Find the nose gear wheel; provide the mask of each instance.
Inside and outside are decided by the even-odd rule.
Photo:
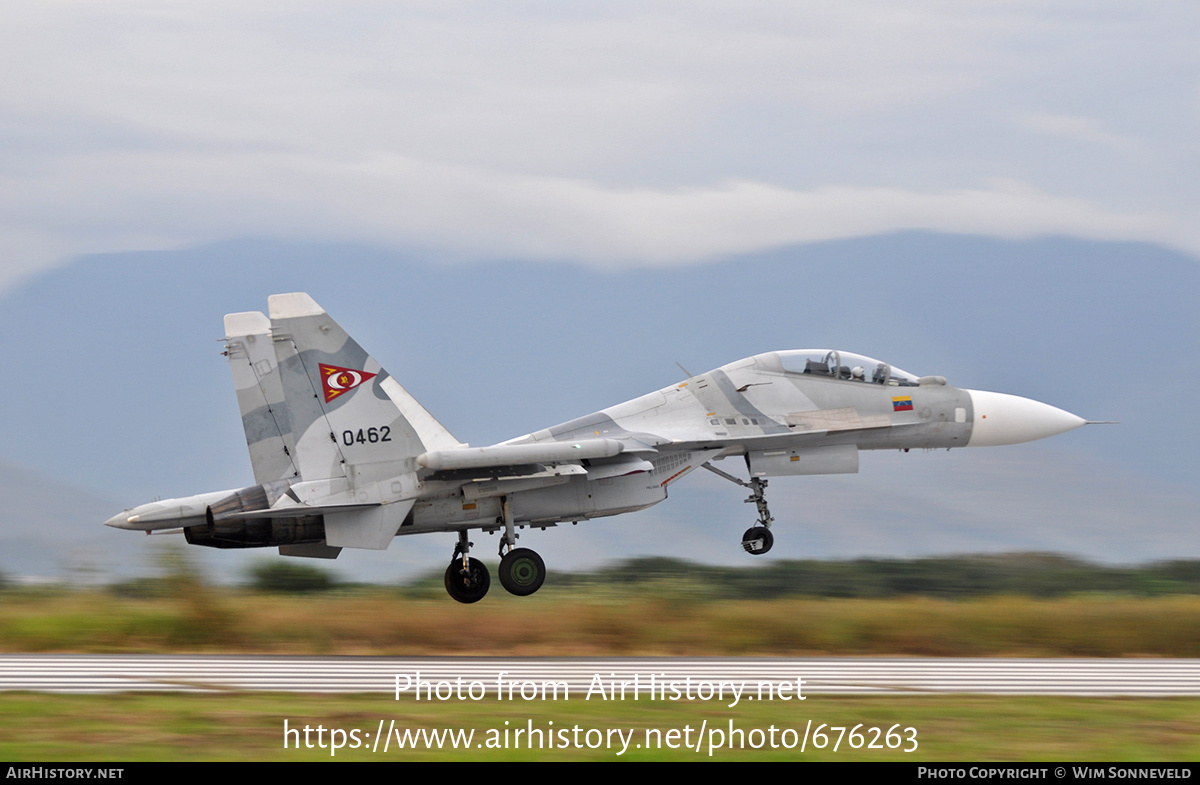
[[[742,546],[746,552],[752,555],[759,555],[764,554],[772,548],[773,544],[773,536],[770,530],[764,526],[754,526],[744,532],[742,539]]]

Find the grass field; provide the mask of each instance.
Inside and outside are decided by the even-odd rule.
[[[711,758],[718,760],[1057,761],[1188,761],[1200,759],[1200,699],[1112,699],[948,696],[814,697],[801,703],[639,702],[570,701],[521,703],[392,700],[390,695],[323,696],[266,694],[133,694],[90,696],[0,693],[0,759],[12,761],[268,760],[694,760]],[[515,598],[499,592],[474,607],[451,603],[440,589],[348,588],[311,595],[261,594],[178,579],[165,591],[135,595],[103,590],[6,590],[0,596],[0,650],[11,652],[185,652],[280,654],[595,656],[781,656],[836,655],[1200,657],[1200,597],[1094,594],[1052,599],[1025,597],[838,599],[791,597],[762,600],[720,600],[673,583],[655,589],[594,586]],[[382,720],[385,730],[475,732],[467,746],[431,748],[424,742],[398,751],[391,733],[387,752],[373,744]],[[515,731],[531,725],[557,747],[533,749]],[[329,748],[331,728],[356,732],[333,757]],[[284,720],[295,730],[309,725],[311,750],[297,733],[285,750]]]
[[[375,587],[313,595],[262,595],[234,588],[197,585],[168,597],[132,599],[101,591],[4,592],[0,610],[0,650],[11,652],[242,652],[303,654],[436,655],[473,654],[551,656],[716,655],[791,656],[822,654],[960,656],[1143,656],[1200,657],[1200,596],[1140,597],[1097,595],[1057,599],[999,597],[950,600],[927,598],[873,599],[786,598],[769,600],[701,601],[670,593],[562,592],[517,599],[500,592],[477,605],[463,606],[449,601],[439,589],[435,594]]]

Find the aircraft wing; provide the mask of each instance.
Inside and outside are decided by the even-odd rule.
[[[755,449],[767,449],[779,446],[791,446],[802,449],[828,443],[825,438],[854,433],[911,427],[920,423],[893,422],[887,415],[862,415],[855,408],[842,408],[792,412],[786,415],[786,428],[763,433],[755,433],[724,436],[696,436],[673,439],[667,444],[659,445],[658,450],[696,449],[721,445],[734,448]]]

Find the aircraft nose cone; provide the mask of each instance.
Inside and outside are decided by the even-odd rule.
[[[1085,424],[1084,419],[1061,409],[1028,398],[993,392],[966,390],[971,397],[974,413],[973,427],[967,446],[990,446],[1023,443],[1063,433]]]

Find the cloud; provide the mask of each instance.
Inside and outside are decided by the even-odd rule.
[[[1058,233],[1108,239],[1175,239],[1200,250],[1200,237],[1169,225],[1160,216],[1117,213],[1086,199],[1057,196],[1018,182],[998,180],[976,188],[924,193],[904,189],[833,186],[800,191],[750,180],[676,189],[610,187],[580,179],[519,174],[384,155],[357,162],[320,161],[283,154],[196,156],[132,154],[71,162],[73,188],[64,192],[55,176],[27,185],[20,196],[0,196],[5,213],[35,220],[38,213],[67,209],[74,217],[73,226],[61,226],[45,240],[48,248],[73,244],[80,250],[131,244],[141,247],[172,247],[230,235],[268,235],[308,239],[340,239],[436,247],[452,253],[481,257],[562,258],[600,265],[675,264],[788,244],[916,228],[1011,237]]]
[[[449,254],[575,259],[594,264],[681,263],[786,243],[912,228],[1019,236],[1050,232],[1097,238],[1146,239],[1200,251],[1194,178],[1194,92],[1196,12],[1167,8],[1130,15],[1119,2],[1051,9],[1035,2],[966,7],[959,4],[616,4],[595,8],[447,3],[394,7],[375,4],[104,3],[20,4],[7,13],[0,41],[0,288],[71,253],[169,247],[249,235],[433,245]]]
[[[1022,117],[1017,120],[1018,125],[1032,131],[1070,141],[1128,151],[1136,145],[1129,137],[1114,133],[1104,128],[1102,124],[1094,118],[1066,115],[1054,115],[1041,114]]]

